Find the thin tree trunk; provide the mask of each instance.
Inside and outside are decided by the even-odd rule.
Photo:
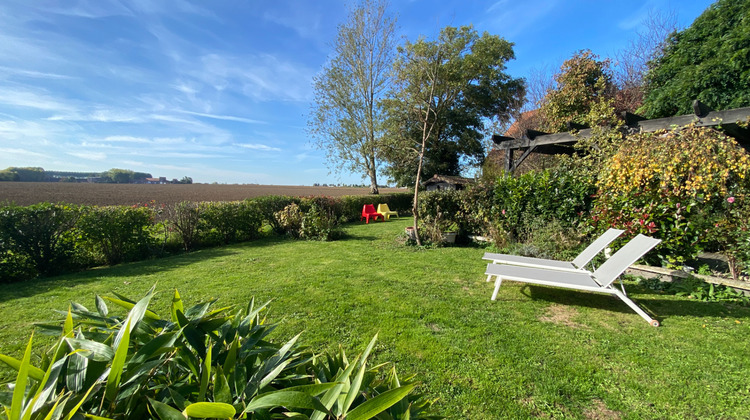
[[[419,216],[418,207],[418,197],[421,174],[422,165],[424,153],[424,149],[426,144],[426,139],[423,135],[422,147],[419,156],[418,172],[417,172],[414,190],[413,207],[413,223],[415,238],[418,246],[422,245],[418,227]]]

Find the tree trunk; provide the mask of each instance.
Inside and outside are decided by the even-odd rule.
[[[368,173],[370,180],[370,194],[378,195],[379,191],[377,183],[377,176],[375,166],[374,157],[371,157],[371,161],[370,166],[372,169],[369,170]]]
[[[423,133],[423,138],[421,150],[419,156],[418,170],[417,172],[414,190],[413,207],[413,223],[415,238],[418,246],[422,245],[419,231],[418,226],[419,217],[418,204],[418,198],[419,188],[421,177],[421,172],[425,147],[426,143],[426,137]]]
[[[379,191],[377,183],[376,173],[373,170],[370,174],[370,194],[378,195]]]

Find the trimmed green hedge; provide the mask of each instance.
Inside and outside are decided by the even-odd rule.
[[[268,196],[233,202],[183,202],[168,206],[160,206],[153,202],[137,206],[86,206],[44,203],[28,206],[7,205],[0,207],[0,283],[7,283],[97,266],[145,259],[171,253],[256,239],[264,234],[282,234],[291,233],[293,237],[315,240],[332,240],[341,236],[340,223],[359,220],[363,205],[384,203],[404,214],[411,208],[411,193],[402,193],[382,196],[306,197]],[[276,216],[290,205],[297,205],[301,222],[294,233]]]

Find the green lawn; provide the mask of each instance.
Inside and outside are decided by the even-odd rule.
[[[77,274],[0,287],[0,352],[20,357],[34,322],[52,319],[73,300],[94,308],[94,295],[117,292],[137,299],[155,283],[159,292],[150,307],[164,316],[168,310],[172,289],[177,288],[188,304],[215,297],[222,304],[244,304],[254,296],[260,301],[273,299],[268,319],[281,324],[273,337],[281,341],[303,330],[302,341],[321,351],[342,346],[351,354],[361,351],[376,332],[380,332],[374,360],[395,362],[399,375],[415,374],[425,395],[438,400],[434,407],[449,418],[520,418],[534,416],[561,418],[747,418],[750,414],[750,309],[721,303],[706,303],[660,294],[630,284],[629,294],[663,323],[655,329],[614,297],[505,282],[496,301],[490,301],[493,284],[485,282],[482,247],[459,247],[419,250],[397,244],[396,237],[411,221],[405,218],[395,221],[348,225],[346,239],[327,243],[296,241],[273,238],[162,259],[93,270]],[[0,367],[0,378],[11,378],[11,371]]]

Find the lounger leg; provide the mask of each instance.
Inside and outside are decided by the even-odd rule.
[[[619,290],[615,288],[611,288],[617,296],[632,309],[643,318],[651,325],[656,327],[659,326],[659,322],[653,319],[644,311],[639,307],[629,298],[623,293]]]
[[[495,301],[497,296],[502,280],[503,279],[499,276],[498,275],[495,282],[495,286],[493,294],[491,300]]]
[[[490,282],[492,277],[492,275],[488,275],[486,281],[486,282]]]

